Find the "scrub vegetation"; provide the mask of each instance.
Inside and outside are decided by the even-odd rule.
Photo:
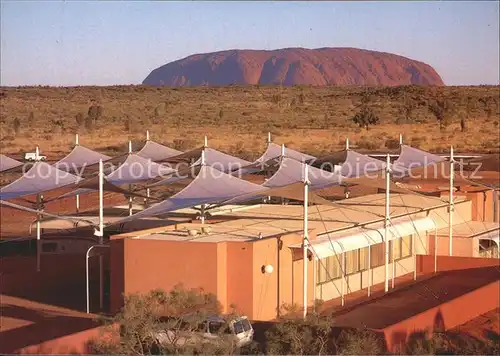
[[[74,133],[81,133],[80,143],[92,149],[97,149],[109,154],[126,152],[128,139],[134,140],[134,149],[140,149],[148,128],[153,140],[183,150],[201,146],[205,135],[209,136],[209,146],[249,159],[257,157],[264,151],[267,132],[271,132],[273,141],[315,155],[342,149],[347,136],[352,147],[361,150],[392,150],[394,140],[403,133],[405,143],[434,152],[445,152],[452,144],[457,152],[499,152],[499,122],[500,86],[450,87],[417,86],[383,87],[234,86],[220,87],[186,87],[180,88],[137,86],[113,86],[108,87],[40,87],[0,88],[1,113],[0,120],[0,149],[16,158],[22,152],[33,150],[36,143],[50,159],[55,159],[68,152],[74,143]]]
[[[271,322],[254,322],[253,326],[255,333],[253,343],[240,348],[228,339],[224,338],[224,332],[221,328],[214,333],[220,337],[209,342],[182,343],[183,335],[195,332],[209,316],[220,313],[220,305],[213,295],[198,289],[186,289],[180,285],[168,293],[158,290],[145,294],[134,294],[126,297],[124,307],[112,318],[102,318],[107,325],[101,337],[89,340],[88,347],[90,352],[96,354],[121,354],[138,355],[167,354],[230,355],[234,354],[315,355],[335,354],[342,355],[376,355],[389,354],[382,334],[374,331],[341,328],[335,325],[335,319],[319,302],[304,319],[301,309],[291,305],[283,305],[278,319]],[[439,330],[415,332],[407,337],[407,342],[394,354],[423,354],[432,355],[445,354],[496,355],[500,353],[499,335],[491,331],[486,337],[480,338],[466,332],[467,328],[448,331]],[[163,330],[172,330],[168,340],[160,344],[154,336]],[[223,318],[227,320],[238,316],[234,310]]]

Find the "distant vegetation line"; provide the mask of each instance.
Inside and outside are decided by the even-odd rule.
[[[39,144],[42,151],[57,156],[68,152],[73,143],[75,133],[80,133],[82,145],[109,153],[125,152],[128,139],[136,141],[145,139],[145,130],[149,129],[154,140],[184,151],[201,145],[206,134],[211,146],[245,158],[254,158],[264,150],[267,132],[271,132],[274,141],[316,155],[341,149],[347,136],[353,146],[361,150],[393,150],[397,148],[399,133],[403,134],[405,143],[435,152],[447,151],[452,144],[458,151],[499,152],[500,86],[475,86],[453,87],[431,86],[367,87],[257,86],[191,87],[171,87],[132,86],[36,87],[0,88],[1,115],[0,120],[0,148],[3,153],[17,154],[26,150],[33,150],[35,144]],[[137,142],[133,148],[141,148]]]

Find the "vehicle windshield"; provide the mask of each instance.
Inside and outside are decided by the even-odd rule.
[[[224,322],[220,322],[212,321],[210,322],[209,323],[209,333],[212,334],[225,333],[229,333],[230,331],[228,327],[228,324]]]
[[[244,318],[239,320],[234,323],[234,330],[235,334],[239,334],[250,330],[251,329],[251,325],[248,319]]]

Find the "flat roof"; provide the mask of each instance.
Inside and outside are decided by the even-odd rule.
[[[179,225],[174,229],[168,229],[164,231],[159,231],[148,234],[136,236],[135,238],[153,240],[176,241],[205,242],[209,242],[213,243],[229,241],[242,241],[242,242],[259,240],[259,239],[288,233],[281,228],[265,226],[261,225],[257,226],[252,226],[248,225],[243,228],[228,226],[224,223],[217,223],[215,224],[183,224]],[[189,231],[196,231],[196,235],[190,235]],[[301,228],[297,232],[302,233]]]
[[[454,237],[473,237],[473,236],[492,231],[499,230],[500,228],[500,224],[496,222],[473,221],[469,221],[464,223],[453,225],[452,229]],[[448,227],[437,230],[437,235],[444,235],[448,236],[449,232]]]
[[[1,294],[0,297],[2,304],[2,312],[0,316],[0,353],[15,353],[19,349],[25,347],[39,344],[42,342],[69,335],[99,326],[98,322],[95,314],[88,314],[71,309],[66,308],[12,296]]]
[[[121,235],[125,237],[174,241],[212,242],[233,241],[251,241],[259,239],[259,235],[265,237],[295,233],[302,233],[303,227],[303,205],[298,205],[259,204],[251,206],[233,206],[221,207],[213,211],[216,218],[224,221],[208,224],[211,230],[210,234],[202,234],[200,223],[191,224],[191,223],[178,224],[174,227],[159,228],[149,231],[137,231]],[[318,205],[310,206],[308,211],[309,221],[309,228],[319,234],[342,229],[346,229],[383,220],[385,209],[385,194],[375,194],[366,196],[342,200],[336,206]],[[427,209],[431,209],[446,206],[447,202],[437,197],[430,197],[417,195],[393,194],[391,198],[391,217],[403,215],[415,214]],[[188,232],[192,228],[201,232],[196,236],[190,236]],[[465,201],[465,198],[459,197],[456,202]],[[188,212],[185,208],[184,213]]]
[[[325,232],[361,225],[383,220],[385,215],[385,194],[375,194],[367,196],[352,198],[336,202],[336,206],[317,205],[308,207],[309,228],[315,229],[318,234]],[[230,212],[222,215],[236,219],[232,221],[223,222],[227,225],[242,227],[249,224],[264,224],[275,227],[280,227],[286,230],[290,229],[294,230],[302,227],[303,215],[303,205],[279,205],[263,204],[249,209]],[[430,197],[419,195],[396,194],[391,196],[390,212],[392,217],[411,214],[444,206],[448,203],[439,197]],[[455,203],[464,202],[466,198],[460,197],[455,200]]]

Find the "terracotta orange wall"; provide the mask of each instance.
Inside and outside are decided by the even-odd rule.
[[[253,320],[269,320],[276,318],[278,307],[278,273],[280,273],[280,266],[278,266],[278,239],[274,238],[269,238],[253,243],[253,259],[252,263],[253,269],[253,311]],[[272,265],[274,269],[272,273],[262,273],[262,266]]]
[[[91,354],[88,345],[89,341],[97,338],[102,339],[107,330],[102,327],[96,327],[84,331],[78,332],[42,342],[39,344],[27,346],[17,350],[15,350],[15,353],[22,354],[59,354],[63,355],[74,354]]]
[[[471,268],[478,268],[496,266],[500,267],[500,260],[493,258],[479,258],[469,257],[447,256],[438,256],[437,266],[437,270],[442,271],[461,270]],[[417,255],[417,271],[425,274],[434,272],[434,256],[424,255]]]
[[[471,238],[453,237],[453,256],[472,257],[474,256],[474,251],[478,249],[474,244],[478,241]],[[438,256],[444,256],[449,255],[449,236],[437,236],[438,246]],[[429,255],[435,255],[435,242],[434,235],[429,235]]]
[[[304,294],[303,283],[303,253],[294,253],[293,269],[292,278],[292,284],[293,294],[292,303],[297,305],[303,308],[303,298]],[[311,306],[313,302],[314,292],[314,284],[315,284],[313,279],[314,275],[314,264],[312,260],[310,262],[308,259],[307,279],[308,277],[307,286],[308,284],[307,296],[308,306]]]
[[[398,348],[405,343],[407,339],[413,331],[429,330],[433,330],[435,326],[437,318],[441,319],[444,325],[444,329],[448,330],[464,323],[499,307],[500,293],[500,280],[494,282],[432,308],[398,323],[392,325],[383,329],[385,336],[387,345],[390,352],[398,352]]]
[[[494,210],[494,193],[490,189],[485,191],[471,192],[456,192],[456,196],[464,196],[472,202],[472,220],[477,221],[488,221],[490,222],[495,221]],[[497,220],[500,213],[500,210],[497,214]],[[499,211],[500,209],[500,203],[499,205]]]
[[[253,315],[253,301],[252,284],[254,271],[253,268],[253,251],[251,242],[227,242],[227,302],[235,307],[238,312],[247,315],[250,319]]]
[[[227,313],[230,306],[234,306],[239,313],[243,313],[253,320],[270,320],[276,318],[278,307],[284,304],[297,304],[302,307],[303,300],[302,255],[301,251],[294,253],[288,246],[302,242],[302,236],[293,234],[279,237],[283,242],[281,251],[278,247],[278,237],[264,239],[252,242],[240,242],[236,241],[217,243],[208,243],[139,239],[127,238],[111,240],[111,310],[116,313],[123,304],[122,295],[137,292],[143,293],[158,288],[169,291],[177,284],[183,283],[186,288],[202,288],[206,291],[215,294]],[[308,304],[312,305],[314,297],[314,262],[308,261]],[[275,270],[270,274],[261,272],[261,267],[270,264]]]
[[[218,290],[217,272],[218,262],[218,246],[214,243],[136,239],[124,239],[124,293],[142,293],[159,288],[168,292],[176,285],[181,283],[187,288],[202,288],[209,293],[217,294]]]
[[[85,263],[85,254],[60,254],[48,255],[41,255],[40,273],[36,269],[36,256],[22,257],[3,257],[0,266],[1,275],[0,292],[4,294],[19,296],[27,298],[38,298],[41,294],[50,295],[54,295],[60,293],[67,293],[68,290],[72,292],[72,295],[81,293],[81,306],[85,305],[85,280],[86,276]],[[96,281],[98,278],[97,258],[89,258],[90,281]],[[104,260],[106,269],[108,259],[107,256]]]
[[[115,240],[111,239],[110,242],[110,312],[115,313],[122,307],[124,302],[123,295],[125,291],[125,263],[124,261],[125,257],[124,253],[125,249],[125,239],[117,239]]]

